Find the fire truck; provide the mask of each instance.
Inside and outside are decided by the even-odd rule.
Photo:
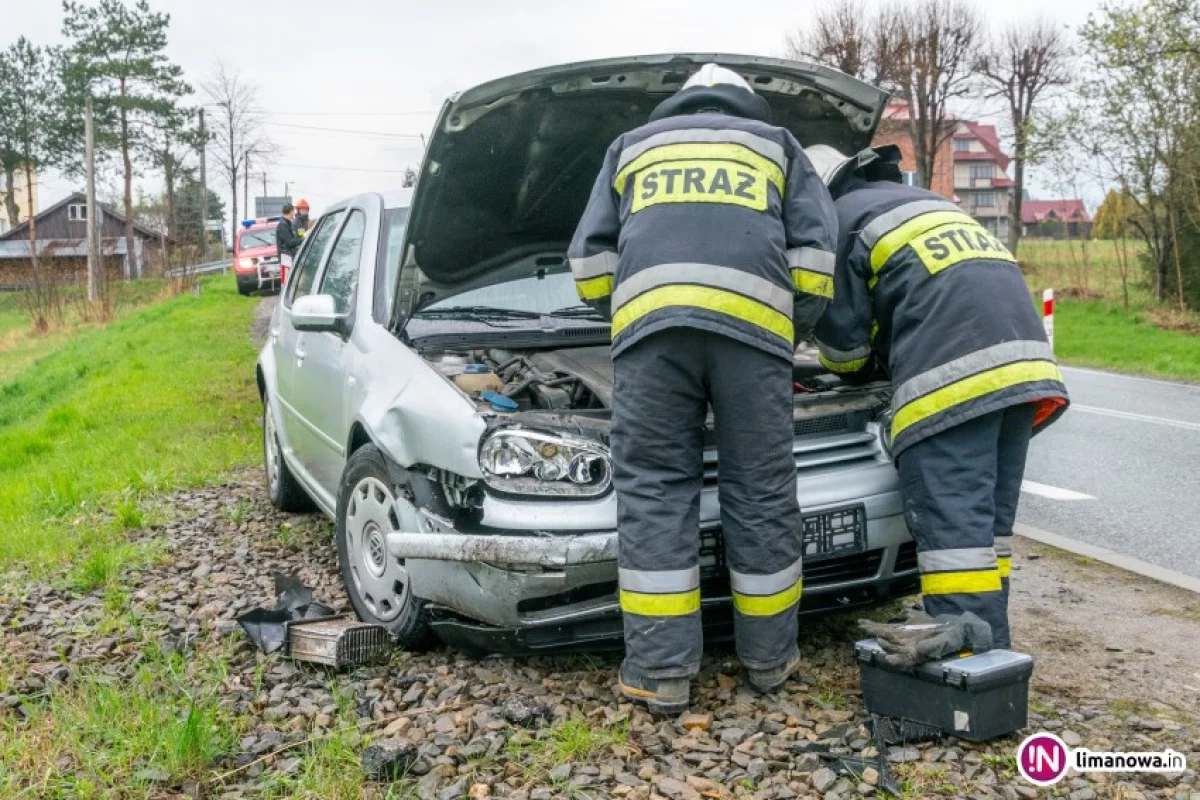
[[[234,245],[234,269],[239,293],[247,295],[257,292],[278,292],[286,279],[278,250],[275,229],[281,216],[244,220]]]

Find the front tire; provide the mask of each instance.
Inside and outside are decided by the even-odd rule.
[[[280,446],[273,415],[270,410],[269,396],[264,393],[262,423],[264,451],[264,468],[269,499],[274,507],[284,512],[308,512],[315,509],[314,503],[296,479],[287,464]]]
[[[406,496],[398,499],[382,453],[375,445],[365,445],[352,454],[346,465],[339,490],[336,518],[336,534],[341,576],[352,605],[361,620],[385,627],[401,648],[414,649],[426,644],[430,637],[429,613],[423,600],[413,595],[405,563],[387,553],[387,537],[389,533],[417,529],[416,505]]]

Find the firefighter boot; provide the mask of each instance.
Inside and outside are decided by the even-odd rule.
[[[801,665],[801,659],[798,647],[784,664],[772,669],[747,669],[749,681],[753,688],[763,694],[773,694],[781,690],[787,680]]]
[[[649,678],[624,661],[619,670],[619,688],[622,695],[635,702],[643,704],[653,713],[668,715],[677,715],[687,710],[689,706],[689,679],[685,677],[679,678]]]

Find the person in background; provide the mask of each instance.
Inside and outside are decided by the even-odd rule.
[[[282,216],[276,227],[276,238],[281,267],[281,285],[285,285],[288,272],[292,265],[297,251],[302,243],[302,239],[296,228],[294,206],[286,202],[282,209]]]
[[[868,380],[883,369],[895,385],[887,432],[899,473],[906,522],[917,543],[925,615],[899,626],[865,622],[862,627],[877,636],[891,664],[906,667],[958,653],[1010,647],[1008,586],[1013,528],[1030,437],[1056,420],[1069,404],[1066,388],[1017,261],[998,238],[955,204],[927,190],[900,183],[899,150],[889,145],[848,157],[826,145],[814,145],[805,151],[834,196],[840,230],[833,299],[815,331],[822,364],[850,381]]]
[[[620,670],[620,692],[658,713],[677,714],[689,705],[689,678],[699,673],[702,652],[699,507],[704,478],[705,420],[711,405],[720,460],[719,503],[731,580],[737,653],[753,687],[764,694],[778,691],[801,663],[797,643],[802,544],[793,443],[793,351],[832,296],[836,218],[829,194],[791,132],[770,122],[770,106],[739,74],[709,63],[652,112],[649,123],[621,136],[610,146],[568,253],[579,296],[611,319],[614,388],[611,436],[619,536],[619,598],[624,617],[626,656]]]
[[[306,199],[302,198],[295,204],[296,211],[295,224],[297,234],[301,237],[305,236],[310,226],[309,205]]]

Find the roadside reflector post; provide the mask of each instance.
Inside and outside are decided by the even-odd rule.
[[[1054,311],[1054,290],[1052,288],[1043,290],[1043,323],[1048,342],[1053,353],[1054,348],[1054,323],[1053,319]]]

